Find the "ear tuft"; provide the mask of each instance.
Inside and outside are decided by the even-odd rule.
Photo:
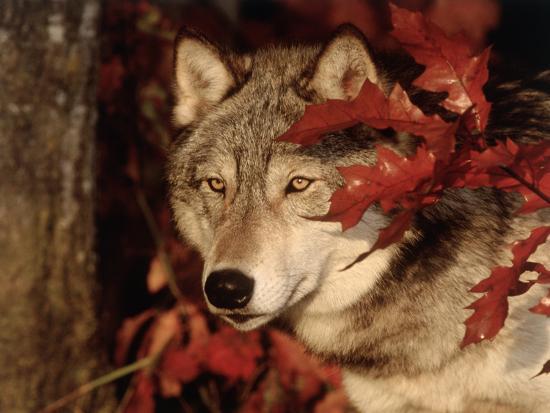
[[[188,28],[182,28],[176,39],[174,57],[175,101],[175,106],[173,112],[174,121],[177,126],[185,126],[193,122],[214,105],[220,102],[232,88],[236,86],[237,78],[242,77],[233,72],[235,68],[245,68],[245,59],[239,59],[224,52],[218,47],[198,33]]]
[[[372,55],[371,48],[365,36],[354,25],[347,24],[339,27],[333,37],[322,50],[317,60],[314,72],[307,86],[311,90],[322,99],[336,99],[351,100],[357,96],[365,80],[376,83],[380,81]]]

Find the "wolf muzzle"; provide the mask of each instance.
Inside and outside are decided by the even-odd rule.
[[[251,299],[254,287],[254,280],[240,271],[233,269],[227,269],[212,272],[208,277],[205,284],[204,289],[208,301],[214,306],[218,308],[227,309],[231,310],[244,308]]]

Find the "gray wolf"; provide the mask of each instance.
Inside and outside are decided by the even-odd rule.
[[[335,167],[374,163],[373,143],[383,142],[403,154],[411,150],[411,139],[361,126],[330,134],[316,145],[304,147],[275,140],[302,116],[306,105],[332,99],[353,99],[366,78],[386,90],[410,69],[395,70],[376,53],[358,30],[345,25],[324,45],[271,46],[243,56],[223,49],[196,33],[184,28],[176,41],[174,123],[183,129],[173,147],[169,167],[170,196],[177,229],[204,257],[203,286],[209,309],[239,330],[254,329],[276,319],[283,320],[312,353],[343,367],[345,388],[353,405],[362,412],[544,412],[550,407],[550,376],[532,378],[550,357],[550,329],[546,318],[527,312],[545,293],[544,288],[534,287],[527,294],[511,299],[510,315],[502,332],[492,341],[459,349],[469,311],[464,308],[476,298],[468,289],[487,276],[496,264],[510,265],[509,242],[528,237],[530,229],[550,221],[549,209],[527,216],[513,215],[519,199],[491,189],[449,191],[440,202],[418,213],[411,228],[400,242],[370,255],[366,260],[344,271],[340,270],[373,245],[378,229],[388,224],[388,219],[376,206],[369,209],[358,226],[342,233],[340,224],[309,219],[327,213],[330,196],[343,182]],[[543,139],[550,134],[550,100],[547,93],[550,77],[548,72],[531,81],[526,80],[493,89],[497,99],[487,131],[492,138]],[[533,258],[547,264],[550,250],[546,243]]]

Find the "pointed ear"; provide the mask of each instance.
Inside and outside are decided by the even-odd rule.
[[[351,100],[357,96],[366,78],[373,83],[380,83],[378,72],[373,59],[370,45],[364,35],[354,25],[346,24],[339,27],[332,38],[324,47],[318,57],[315,68],[306,87],[322,100],[333,99]]]
[[[222,50],[199,33],[187,28],[182,28],[176,38],[174,56],[175,106],[173,112],[173,116],[176,126],[186,126],[200,117],[210,108],[221,101],[228,93],[233,88],[244,78],[245,74],[250,68],[250,58],[232,55]]]

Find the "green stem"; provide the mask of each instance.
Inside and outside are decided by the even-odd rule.
[[[157,360],[157,356],[153,356],[145,357],[133,363],[110,372],[96,379],[81,386],[72,392],[50,404],[37,413],[50,413],[58,410],[71,402],[96,389],[104,385],[108,384],[137,371],[149,367]]]

